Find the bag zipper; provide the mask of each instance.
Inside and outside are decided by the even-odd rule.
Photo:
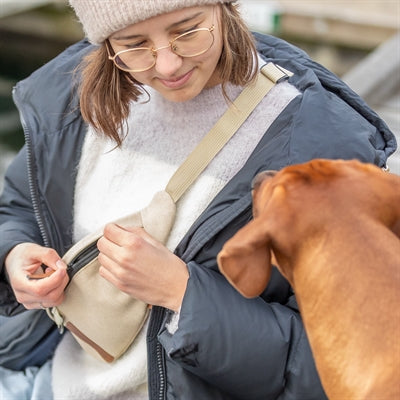
[[[80,252],[69,262],[67,266],[67,270],[70,280],[71,280],[74,275],[84,266],[98,256],[99,252],[97,245],[97,240],[96,240],[85,248]]]

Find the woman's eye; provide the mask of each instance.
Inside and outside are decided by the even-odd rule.
[[[198,36],[200,31],[196,30],[191,30],[181,35],[177,38],[180,41],[189,41],[194,39]]]
[[[176,32],[176,36],[179,36],[184,34],[189,33],[194,30],[198,28],[198,25],[191,27],[187,29],[183,29],[178,32]]]
[[[130,49],[145,47],[146,42],[145,41],[141,41],[141,42],[134,43],[127,45],[127,48]]]

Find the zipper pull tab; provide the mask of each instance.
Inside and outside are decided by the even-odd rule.
[[[53,307],[51,308],[47,308],[46,310],[48,315],[56,324],[58,328],[60,334],[63,334],[64,332],[64,319],[63,317],[58,310],[57,307]]]

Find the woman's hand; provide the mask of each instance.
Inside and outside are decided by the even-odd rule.
[[[66,270],[66,266],[55,250],[32,243],[21,243],[13,248],[6,257],[5,262],[5,266],[9,281],[12,287],[18,302],[22,304],[28,309],[51,307],[59,305],[63,301],[64,295],[64,290],[69,280]],[[43,273],[43,269],[42,264],[46,269],[43,279],[35,279]]]
[[[108,224],[104,230],[104,235],[98,242],[100,268],[100,274],[106,279],[122,291],[151,305],[159,305],[177,312],[180,308],[186,288],[189,275],[186,264],[163,245],[145,232],[143,228],[123,228],[115,224]]]

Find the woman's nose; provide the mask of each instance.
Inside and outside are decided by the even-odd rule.
[[[158,50],[156,57],[155,69],[162,77],[167,78],[173,76],[179,69],[182,65],[183,61],[183,58],[174,53],[171,49],[171,47],[167,47]]]

